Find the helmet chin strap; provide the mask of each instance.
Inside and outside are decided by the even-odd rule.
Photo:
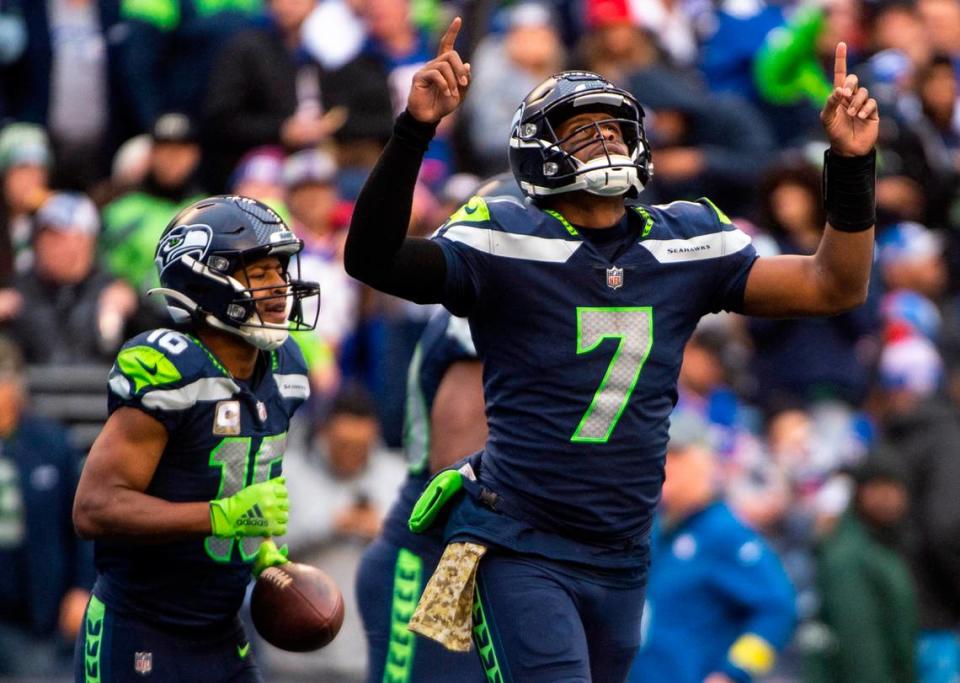
[[[643,185],[639,180],[633,160],[624,155],[603,155],[586,162],[578,162],[578,181],[583,183],[582,189],[591,194],[608,197],[623,195],[635,188],[638,193],[643,190]]]
[[[257,348],[264,351],[272,351],[279,347],[285,342],[289,335],[288,329],[277,329],[265,327],[242,327],[229,329],[243,338],[248,342]],[[208,315],[208,319],[212,317]]]
[[[257,313],[252,314],[241,326],[237,327],[226,324],[211,314],[203,313],[192,299],[177,291],[167,288],[153,288],[146,293],[150,295],[162,295],[177,301],[183,308],[168,305],[168,310],[175,321],[183,322],[199,313],[202,317],[203,321],[212,327],[238,336],[257,348],[266,351],[271,351],[281,346],[290,334],[286,326],[276,326],[260,321]],[[287,317],[293,304],[288,300],[287,305]]]

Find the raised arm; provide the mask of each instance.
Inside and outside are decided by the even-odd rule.
[[[406,110],[397,120],[393,134],[358,197],[346,243],[345,268],[350,275],[382,291],[420,303],[439,303],[446,274],[446,265],[441,247],[426,239],[406,237],[411,211],[413,191],[423,156],[440,120],[460,106],[470,81],[469,65],[463,63],[453,46],[462,21],[457,17],[452,22],[441,40],[437,56],[414,74]]]
[[[856,75],[846,73],[846,44],[840,43],[836,48],[833,91],[821,112],[821,120],[831,145],[825,157],[824,184],[827,224],[817,252],[811,256],[778,256],[757,259],[748,277],[744,301],[744,312],[753,315],[776,317],[836,314],[860,305],[866,298],[874,246],[875,200],[875,145],[879,127],[878,105],[865,88],[859,87]]]

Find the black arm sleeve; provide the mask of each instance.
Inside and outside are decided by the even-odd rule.
[[[345,247],[345,267],[349,275],[381,291],[419,303],[437,303],[441,301],[447,269],[442,247],[428,239],[406,237],[411,212],[413,192],[422,159],[437,126],[420,122],[405,112],[397,118],[392,135],[357,199]]]

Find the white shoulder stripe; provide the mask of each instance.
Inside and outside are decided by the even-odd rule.
[[[308,379],[305,375],[299,374],[292,374],[286,375],[274,374],[274,378],[280,394],[283,398],[305,400],[310,396],[310,388]]]
[[[670,263],[703,260],[717,258],[736,253],[748,246],[751,242],[750,236],[738,229],[723,231],[694,237],[687,239],[678,239],[660,240],[650,239],[641,241],[640,245],[647,249],[660,263]]]
[[[561,239],[517,234],[462,224],[456,224],[449,227],[442,236],[452,241],[462,243],[485,253],[497,256],[543,262],[564,263],[571,257],[583,242]]]
[[[226,377],[216,377],[214,378],[202,378],[177,389],[148,391],[144,396],[142,402],[145,407],[153,409],[171,411],[185,410],[193,406],[200,401],[214,401],[228,399],[241,390],[233,380]]]
[[[452,338],[463,347],[466,352],[472,355],[476,356],[477,354],[471,331],[469,327],[469,323],[466,318],[451,316],[447,326],[446,332],[448,337]]]

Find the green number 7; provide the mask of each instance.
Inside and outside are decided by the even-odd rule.
[[[604,443],[608,441],[633,392],[641,371],[653,345],[653,307],[577,307],[577,354],[593,352],[605,338],[618,338],[619,343],[592,401],[571,438],[571,442]]]

